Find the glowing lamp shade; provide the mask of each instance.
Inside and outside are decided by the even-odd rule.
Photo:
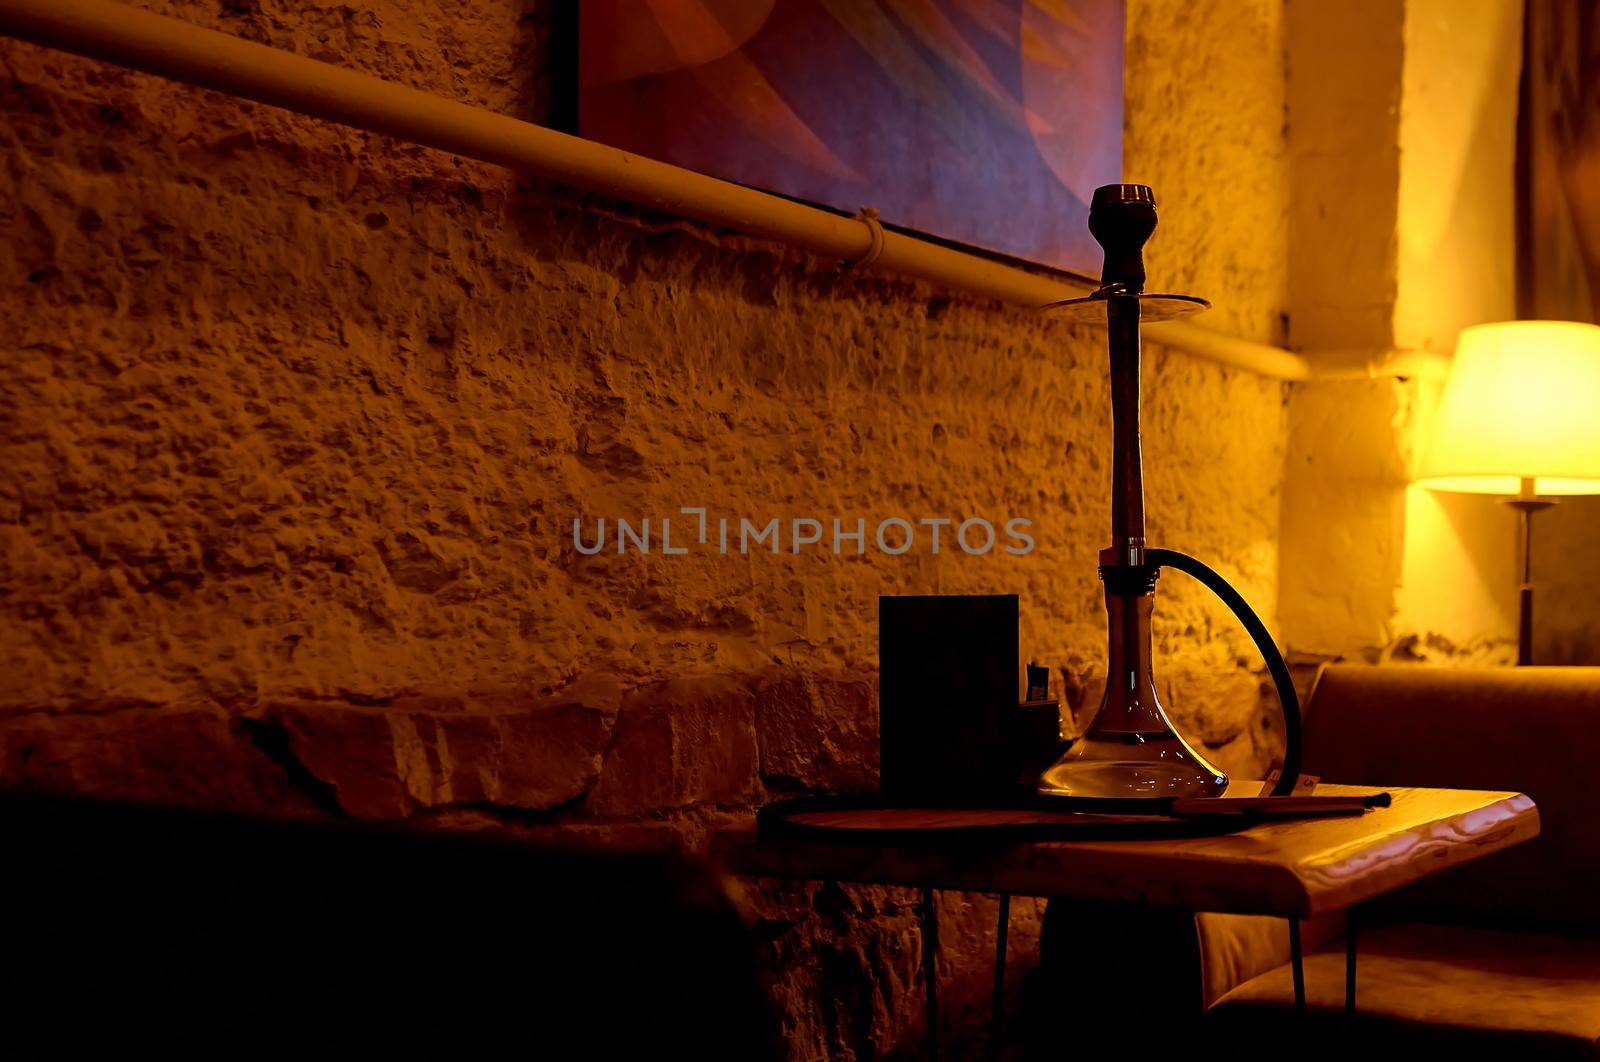
[[[1518,495],[1524,478],[1532,479],[1534,495],[1600,494],[1600,326],[1573,322],[1518,321],[1472,326],[1460,332],[1452,368],[1438,411],[1435,434],[1420,469],[1419,484],[1435,490]]]

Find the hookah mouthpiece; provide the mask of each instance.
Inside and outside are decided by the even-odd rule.
[[[1156,201],[1151,187],[1135,184],[1114,184],[1098,187],[1092,195],[1087,228],[1105,251],[1100,288],[1089,296],[1048,304],[1042,308],[1075,321],[1106,323],[1106,302],[1113,297],[1138,300],[1141,320],[1149,323],[1199,312],[1211,307],[1207,300],[1194,296],[1170,294],[1144,294],[1146,277],[1142,250],[1157,225]]]
[[[1147,186],[1132,184],[1115,184],[1098,187],[1093,195],[1088,220],[1088,229],[1105,252],[1101,281],[1103,290],[1115,287],[1128,294],[1142,293],[1146,277],[1141,251],[1157,225],[1156,205],[1153,190]]]

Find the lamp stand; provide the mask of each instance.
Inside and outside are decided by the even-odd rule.
[[[1520,492],[1515,498],[1504,499],[1504,503],[1519,512],[1519,541],[1521,556],[1521,580],[1519,589],[1518,666],[1532,665],[1533,588],[1531,574],[1532,516],[1536,512],[1557,504],[1557,499],[1536,497],[1533,477],[1521,477]]]

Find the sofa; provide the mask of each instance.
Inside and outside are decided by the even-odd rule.
[[[1315,679],[1305,715],[1305,769],[1328,783],[1512,790],[1529,793],[1539,808],[1541,832],[1535,840],[1427,879],[1412,888],[1355,910],[1358,1007],[1353,1021],[1344,1017],[1345,918],[1326,919],[1305,926],[1307,1016],[1295,1014],[1286,923],[1276,919],[1207,914],[1194,915],[1194,941],[1181,944],[1184,956],[1198,958],[1203,1038],[1245,1058],[1322,1050],[1348,1057],[1425,1057],[1434,1050],[1508,1059],[1600,1058],[1600,668],[1443,669],[1414,666],[1327,666]]]

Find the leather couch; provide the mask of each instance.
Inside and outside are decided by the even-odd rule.
[[[1542,833],[1533,841],[1442,874],[1357,911],[1357,1015],[1345,1020],[1343,917],[1306,926],[1307,1019],[1295,1015],[1285,922],[1276,919],[1204,914],[1195,916],[1205,1040],[1244,1058],[1314,1053],[1379,1059],[1439,1051],[1503,1059],[1600,1058],[1600,668],[1441,669],[1418,667],[1329,666],[1319,674],[1307,704],[1305,769],[1331,783],[1515,790],[1531,795],[1539,808]]]

